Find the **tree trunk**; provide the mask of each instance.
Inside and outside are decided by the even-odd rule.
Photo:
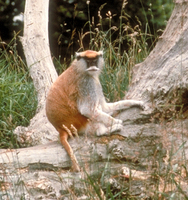
[[[145,61],[141,63],[136,65],[133,70],[133,75],[131,87],[126,96],[126,98],[139,98],[143,99],[147,102],[152,103],[152,107],[153,111],[157,109],[158,110],[163,111],[167,109],[171,112],[178,110],[179,112],[181,106],[182,113],[186,113],[188,110],[188,44],[188,12],[187,1],[181,0],[177,0],[175,7],[166,27],[165,31],[159,39],[154,49],[145,60]]]
[[[38,111],[44,108],[46,97],[51,84],[55,81],[57,77],[57,73],[53,65],[49,46],[48,31],[48,14],[49,0],[42,0],[38,1],[32,0],[27,0],[25,5],[24,22],[24,32],[22,40],[23,47],[28,67],[29,67],[31,77],[32,77],[37,94],[38,98]]]
[[[123,192],[125,199],[164,199],[167,197],[177,199],[186,199],[188,196],[187,185],[188,165],[188,146],[187,142],[188,138],[188,71],[188,1],[177,0],[173,12],[165,30],[155,47],[145,61],[137,65],[133,69],[133,76],[131,85],[126,97],[128,99],[143,99],[148,106],[147,110],[142,112],[137,108],[132,108],[120,113],[118,117],[124,121],[124,129],[116,135],[108,136],[97,138],[93,135],[88,136],[84,135],[78,139],[70,140],[70,144],[76,154],[83,173],[73,174],[69,172],[70,164],[70,160],[63,147],[57,142],[53,142],[38,146],[14,150],[0,150],[1,182],[0,188],[3,188],[0,195],[7,194],[12,195],[14,199],[48,199],[105,199],[102,194],[110,187],[110,190],[117,193]],[[45,97],[47,91],[50,84],[54,78],[40,79],[47,74],[40,71],[40,76],[34,73],[40,69],[47,70],[43,61],[48,58],[50,59],[50,54],[45,54],[39,58],[37,54],[29,53],[26,49],[26,57],[32,55],[33,59],[28,65],[35,75],[34,79],[36,88],[37,82],[44,81],[40,86],[40,92],[45,91],[39,98],[39,110],[44,107]],[[35,134],[36,129],[35,124],[46,129],[48,123],[45,116],[41,119],[36,116],[36,121],[32,121],[30,126]],[[47,38],[44,39],[39,32],[34,38],[30,38],[29,44],[33,46],[32,48],[36,49],[41,42],[47,41]],[[35,12],[43,13],[43,7],[46,3],[44,0],[37,3],[42,5],[41,9],[33,3],[33,7],[25,8]],[[92,189],[97,187],[97,195],[100,190],[101,198],[96,195]],[[23,39],[25,46],[28,40]],[[37,69],[32,67],[38,65]],[[30,26],[30,22],[26,23]],[[34,30],[32,34],[36,34]],[[49,67],[54,65],[49,64]]]
[[[38,105],[35,117],[30,121],[30,126],[25,128],[26,127],[17,127],[14,132],[18,137],[18,139],[23,146],[42,144],[52,140],[57,140],[58,134],[53,127],[48,121],[46,117],[45,110],[45,103],[48,91],[51,85],[57,78],[57,73],[55,69],[52,61],[51,56],[49,45],[48,34],[48,14],[49,0],[26,0],[24,16],[24,33],[21,39],[28,67],[37,93],[38,101]]]

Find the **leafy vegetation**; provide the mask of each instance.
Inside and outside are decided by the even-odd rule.
[[[3,45],[0,53],[0,75],[1,73],[0,82],[0,148],[15,148],[19,147],[19,145],[14,135],[13,136],[13,131],[18,125],[27,126],[29,123],[29,121],[35,113],[37,105],[36,93],[31,79],[29,76],[29,72],[24,62],[18,55],[16,51],[16,41],[12,39],[12,42],[7,46],[2,42]]]
[[[102,31],[107,32],[109,31],[109,10],[114,18],[111,18],[111,27],[119,27],[119,21],[125,22],[131,27],[135,27],[138,23],[138,18],[139,20],[141,32],[154,35],[156,36],[161,35],[161,31],[158,32],[159,29],[164,29],[167,21],[170,16],[171,12],[173,8],[173,0],[161,0],[153,1],[149,0],[145,1],[141,0],[130,1],[126,0],[113,0],[87,1],[83,0],[79,1],[73,0],[64,2],[56,0],[57,1],[51,1],[50,19],[50,33],[51,37],[52,51],[56,56],[60,55],[64,57],[65,54],[67,57],[73,54],[80,47],[78,42],[79,38],[79,32],[82,32],[84,26],[86,31],[91,30],[90,24],[96,26],[101,22],[101,17],[103,22]],[[85,48],[88,48],[89,38],[87,37],[83,43]],[[116,32],[111,39],[114,40],[113,37],[117,37]],[[125,45],[124,45],[122,49],[127,50]],[[70,33],[75,33],[73,38]],[[122,8],[122,4],[127,5]],[[100,12],[100,17],[99,14],[99,10]]]

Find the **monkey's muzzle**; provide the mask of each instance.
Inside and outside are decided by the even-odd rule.
[[[95,66],[93,66],[89,67],[86,71],[99,71],[100,69],[99,68]]]

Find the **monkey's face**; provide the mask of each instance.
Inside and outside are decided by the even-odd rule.
[[[102,70],[104,62],[103,56],[103,52],[101,51],[98,52],[94,51],[88,50],[83,52],[77,53],[76,54],[77,62],[79,63],[78,65],[80,69],[78,69],[83,71],[81,72],[87,73],[92,76],[99,75],[101,70]]]

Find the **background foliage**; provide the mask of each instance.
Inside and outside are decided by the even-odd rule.
[[[134,27],[139,24],[142,32],[154,35],[155,38],[163,32],[159,31],[160,30],[164,29],[167,21],[170,16],[171,12],[173,8],[173,0],[159,0],[155,1],[147,0],[146,1],[140,0],[129,1],[117,0],[93,0],[89,1],[83,0],[78,1],[74,0],[64,1],[64,2],[56,0],[51,2],[50,11],[50,38],[52,51],[57,58],[59,54],[60,55],[67,58],[67,55],[74,54],[80,47],[79,40],[80,42],[80,35],[89,31],[93,31],[97,28],[100,28],[102,22],[102,30],[105,32],[109,30],[109,10],[111,14],[111,27],[119,27],[120,21],[125,25],[129,26]],[[83,48],[85,49],[89,48],[90,37],[85,37],[83,43]],[[148,41],[148,45],[152,45],[154,40]],[[118,36],[115,33],[112,37],[112,40]],[[127,45],[125,44],[123,48],[127,50]]]
[[[37,105],[37,100],[35,91],[34,86],[30,77],[29,72],[25,64],[22,60],[20,56],[18,56],[16,49],[15,40],[12,40],[8,46],[8,50],[4,48],[5,49],[0,49],[0,148],[13,148],[20,147],[12,131],[17,127],[15,126],[21,125],[25,126],[29,125],[29,119],[31,119],[35,113]]]
[[[156,37],[162,33],[158,30],[163,30],[170,15],[173,8],[173,0],[158,0],[154,1],[150,0],[143,1],[143,0],[126,1],[120,0],[93,0],[89,1],[83,0],[50,0],[50,21],[49,27],[51,48],[53,55],[57,58],[61,57],[61,61],[71,57],[80,47],[80,36],[82,32],[86,32],[100,26],[100,22],[102,21],[103,31],[109,31],[109,19],[108,12],[110,11],[112,18],[111,23],[111,27],[115,26],[118,27],[121,19],[125,25],[133,27],[139,24],[142,31],[143,32],[154,35]],[[19,14],[24,11],[24,7],[25,1],[13,0],[0,0],[0,35],[3,41],[9,41],[14,37],[13,31],[22,33],[23,23],[20,21],[13,17],[20,15]],[[85,37],[83,43],[83,48],[85,49],[89,48],[90,37]],[[154,40],[150,40],[147,45],[151,46],[153,44]],[[128,45],[123,45],[126,50]],[[117,36],[113,35],[112,40]],[[125,6],[122,10],[123,2]],[[123,15],[122,19],[119,17]],[[98,15],[100,10],[100,16]]]

